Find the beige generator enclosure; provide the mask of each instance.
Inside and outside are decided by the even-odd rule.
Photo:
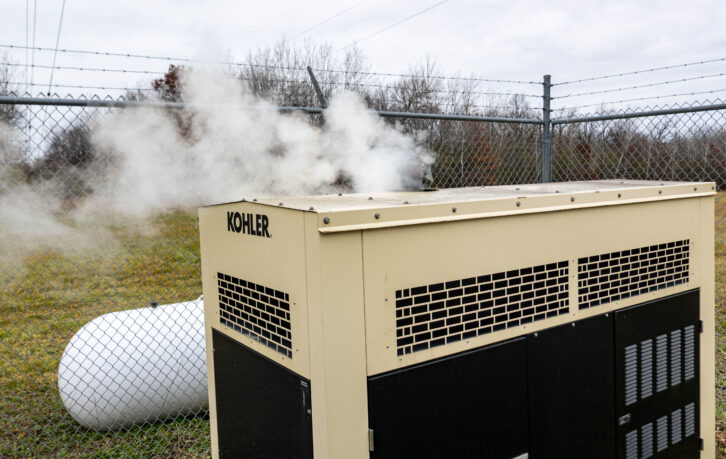
[[[714,183],[671,183],[628,181],[600,181],[469,188],[411,192],[294,197],[234,202],[199,209],[212,444],[214,457],[387,458],[418,457],[538,458],[543,457],[714,457]]]

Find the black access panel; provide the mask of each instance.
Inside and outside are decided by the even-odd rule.
[[[310,388],[310,382],[284,367],[228,337],[212,328],[214,356],[218,441],[220,458],[313,458]]]
[[[646,458],[650,457],[699,458],[699,290],[693,290],[615,312],[615,331],[617,446],[617,458]]]
[[[368,378],[368,393],[369,426],[372,430],[372,458],[512,458],[524,455],[527,451],[527,430],[526,339],[520,338]]]
[[[613,458],[615,454],[615,414],[613,314],[603,315],[532,333],[527,338],[528,359],[529,423],[529,457],[534,459],[549,458]]]

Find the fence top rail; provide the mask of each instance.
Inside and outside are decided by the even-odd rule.
[[[148,101],[132,101],[118,100],[49,98],[41,97],[0,96],[0,105],[41,105],[87,107],[144,107],[175,108],[179,109],[189,106],[233,106],[236,104],[189,104],[181,102]],[[438,113],[425,113],[373,110],[369,111],[383,117],[440,120],[459,121],[492,122],[522,124],[533,124],[542,125],[542,120],[529,118],[502,117],[467,115],[461,115]],[[271,109],[276,109],[281,112],[288,112],[299,111],[311,114],[323,114],[325,109],[318,107],[292,106],[270,106]]]
[[[726,104],[713,104],[709,105],[704,105],[667,109],[646,111],[642,111],[626,113],[620,113],[605,115],[589,116],[557,119],[550,121],[554,125],[569,124],[612,120],[638,118],[645,117],[697,112],[723,110],[726,109]]]

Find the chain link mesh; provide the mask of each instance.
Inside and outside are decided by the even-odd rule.
[[[49,105],[0,105],[0,184],[0,235],[0,283],[3,293],[0,332],[0,456],[61,456],[72,455],[197,457],[209,455],[210,445],[206,404],[191,400],[185,409],[173,408],[169,387],[186,394],[207,386],[197,342],[179,338],[180,329],[201,330],[200,300],[184,303],[176,317],[159,306],[120,327],[118,312],[149,306],[152,301],[163,305],[197,298],[202,293],[197,221],[194,209],[179,209],[143,219],[107,215],[102,222],[90,218],[68,219],[64,213],[91,190],[88,176],[94,173],[88,141],[95,123],[112,109]],[[552,178],[557,181],[615,178],[659,180],[715,181],[720,190],[726,187],[726,110],[715,110],[671,115],[554,125],[552,149]],[[433,153],[431,185],[438,188],[539,182],[541,175],[541,126],[490,122],[407,119],[395,122],[397,128],[413,135]],[[76,387],[83,378],[97,381],[88,394],[74,395],[80,411],[95,419],[99,399],[121,412],[135,394],[143,393],[131,423],[95,430],[84,428],[67,413],[59,394],[58,369],[65,347],[83,325],[96,327],[96,341],[73,341],[67,351],[100,361],[95,368],[69,367],[59,384]],[[724,308],[726,200],[720,192],[717,201],[718,304]],[[151,322],[163,326],[158,336],[177,351],[173,356],[157,354],[164,343],[148,341],[145,327]],[[142,416],[148,405],[169,413],[161,419]],[[131,388],[123,383],[129,371],[144,375]],[[719,384],[726,384],[723,367],[720,363]],[[181,377],[182,373],[195,375],[190,383]],[[49,218],[27,218],[38,213]],[[31,187],[41,193],[28,194]]]

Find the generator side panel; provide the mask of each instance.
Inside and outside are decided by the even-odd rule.
[[[215,379],[216,370],[222,362],[216,362],[213,338],[213,330],[230,338],[253,351],[304,378],[310,380],[307,295],[305,256],[304,219],[303,212],[245,202],[199,208],[202,274],[205,311],[205,326],[212,448],[214,456],[218,453],[218,423],[215,391],[219,385]],[[234,383],[231,387],[242,395],[246,389],[245,385]]]
[[[700,198],[689,198],[461,221],[388,228],[363,232],[365,295],[368,374],[374,375],[500,341],[699,287],[702,282],[713,282],[712,271],[705,272],[699,256],[702,242]],[[522,199],[522,209],[527,207],[526,199]]]
[[[279,458],[283,457],[309,459],[313,457],[311,410],[310,381],[213,329],[214,361],[216,386],[215,401],[218,430],[218,453],[220,458],[252,457],[257,458]]]

